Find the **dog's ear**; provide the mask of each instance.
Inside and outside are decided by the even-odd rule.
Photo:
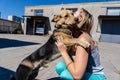
[[[68,15],[72,15],[73,16],[74,15],[72,11],[68,10],[67,11]]]
[[[52,20],[51,21],[51,22],[55,22],[55,19],[56,15],[54,15]]]
[[[65,10],[69,13],[71,13],[73,12],[69,10]]]
[[[60,17],[60,15],[54,15],[52,20],[50,21],[55,22],[59,21]]]
[[[68,13],[67,10],[61,10],[60,15],[61,17],[65,17]]]

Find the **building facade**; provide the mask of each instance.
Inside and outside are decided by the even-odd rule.
[[[1,19],[0,17],[0,33],[4,33],[13,34],[23,34],[23,32],[22,28],[21,23],[16,22],[4,19]]]
[[[77,8],[85,8],[87,10],[93,15],[94,19],[94,23],[91,33],[94,39],[98,41],[116,42],[119,42],[120,44],[120,2],[118,1],[114,2],[101,2],[85,3],[68,4],[54,5],[49,5],[33,6],[26,6],[25,9],[25,16],[27,16],[29,17],[25,17],[24,24],[24,32],[27,33],[27,29],[30,30],[28,25],[30,25],[27,21],[31,18],[33,18],[29,16],[40,16],[39,17],[41,16],[49,18],[44,21],[46,22],[46,20],[48,20],[47,24],[50,26],[47,26],[48,33],[52,33],[52,32],[54,29],[54,23],[51,22],[51,20],[55,14],[58,14],[62,8],[72,10],[73,12],[77,10]],[[38,34],[40,30],[40,29],[39,25],[37,29],[35,22],[36,23],[37,23],[36,20],[33,20],[33,24],[31,24],[35,27],[32,27],[36,29],[33,30],[32,28],[32,32],[34,32],[38,29]],[[38,23],[40,23],[40,21],[38,18]],[[35,33],[31,33],[33,34]],[[51,24],[48,24],[49,23]],[[41,30],[42,32],[42,29]]]
[[[24,22],[22,21],[24,20],[20,17],[12,15],[9,15],[8,18],[8,20],[13,21],[20,23]]]

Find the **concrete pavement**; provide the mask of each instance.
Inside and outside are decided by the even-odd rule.
[[[101,63],[104,67],[105,69],[105,73],[107,77],[108,80],[120,80],[120,61],[119,63],[120,59],[120,44],[114,43],[100,42],[99,45],[99,49],[101,57]]]
[[[48,40],[49,36],[40,36],[24,35],[4,34],[0,34],[0,80],[9,80],[9,76],[12,74],[15,74],[15,71],[22,59],[29,55],[39,47],[45,43]],[[99,42],[99,49],[101,57],[101,63],[104,67],[105,69],[105,73],[107,77],[107,80],[120,80],[120,57],[120,44],[112,43],[103,42]],[[46,68],[40,69],[39,74],[36,79],[37,80],[58,80],[58,76],[55,71],[55,65],[63,58],[59,58],[47,64],[48,66],[48,68]]]

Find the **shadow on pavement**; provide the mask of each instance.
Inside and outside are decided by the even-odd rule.
[[[13,47],[19,47],[23,46],[34,45],[39,44],[41,43],[37,43],[24,41],[17,40],[4,38],[0,38],[0,48],[4,48]]]
[[[12,75],[15,76],[15,72],[11,70],[1,67],[0,68],[0,80],[10,80],[10,76]]]

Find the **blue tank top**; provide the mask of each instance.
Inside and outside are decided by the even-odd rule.
[[[96,42],[94,48],[91,52],[91,50],[89,50],[89,55],[88,62],[86,70],[86,72],[97,74],[103,74],[104,76],[104,70],[103,72],[104,69],[102,65],[101,67],[100,61],[100,57],[97,45],[96,46]]]

